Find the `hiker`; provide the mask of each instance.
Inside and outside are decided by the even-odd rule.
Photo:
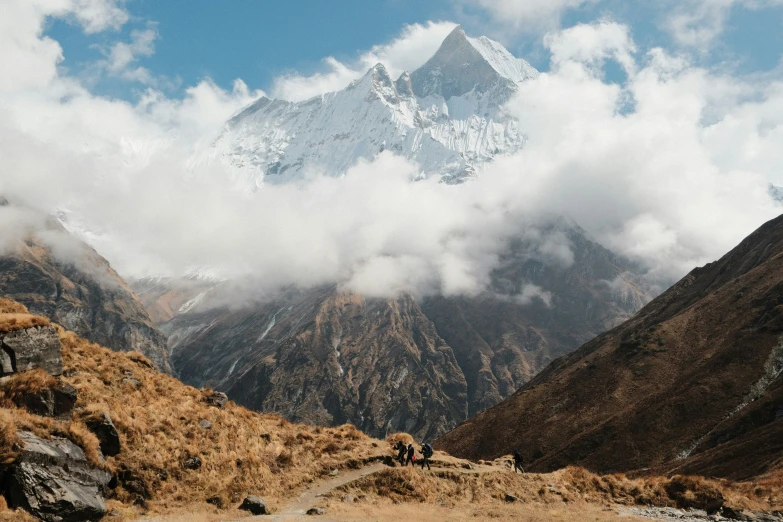
[[[407,459],[405,465],[406,466],[410,463],[413,467],[414,465],[414,458],[415,450],[412,443],[409,443],[408,447],[407,448]]]
[[[513,457],[514,467],[514,472],[516,473],[518,469],[521,473],[524,473],[524,469],[522,467],[522,457],[518,449],[516,449],[515,448]]]
[[[405,444],[401,441],[398,441],[394,448],[397,452],[397,459],[400,465],[405,465],[405,459],[407,448]]]
[[[426,464],[428,470],[430,470],[430,464],[429,460],[433,454],[433,450],[432,445],[426,442],[423,442],[421,450],[423,457],[421,464],[422,470]]]

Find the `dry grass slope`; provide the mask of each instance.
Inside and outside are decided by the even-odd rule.
[[[370,439],[351,425],[329,428],[294,425],[274,415],[260,415],[229,402],[223,410],[209,405],[205,400],[210,390],[200,391],[156,371],[145,357],[137,353],[118,353],[88,342],[58,327],[63,349],[65,381],[78,390],[74,419],[65,421],[39,417],[16,408],[11,400],[14,394],[47,386],[52,378],[41,372],[29,372],[11,377],[3,386],[0,395],[0,461],[7,463],[15,457],[16,430],[30,430],[41,436],[64,436],[79,444],[93,463],[111,471],[119,477],[119,484],[113,493],[114,507],[130,516],[141,511],[168,512],[206,502],[219,507],[227,507],[242,500],[249,493],[264,496],[272,506],[296,490],[335,469],[360,466],[383,450],[381,442]],[[97,441],[82,421],[103,411],[110,415],[120,435],[123,449],[119,455],[100,461]],[[199,470],[184,469],[183,462],[197,455],[204,463]],[[212,424],[211,430],[202,428],[199,422],[204,419]]]
[[[755,483],[734,483],[687,476],[655,477],[632,479],[621,474],[598,476],[582,468],[570,467],[548,474],[517,474],[503,468],[501,461],[496,461],[491,467],[477,467],[473,472],[457,469],[440,469],[431,473],[424,473],[412,468],[399,468],[386,470],[339,489],[329,496],[334,500],[340,499],[347,493],[366,502],[382,504],[387,501],[397,504],[415,502],[462,509],[472,506],[502,506],[507,492],[527,504],[562,505],[588,504],[602,506],[630,506],[634,505],[706,509],[722,498],[727,506],[738,509],[763,510],[779,510],[783,505],[783,492]]]
[[[8,299],[0,298],[0,332],[6,332],[38,326],[49,326],[50,322],[48,319],[30,314],[24,305]]]

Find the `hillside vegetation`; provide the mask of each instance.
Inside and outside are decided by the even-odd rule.
[[[106,501],[113,520],[134,520],[145,514],[155,514],[168,521],[209,521],[248,516],[236,508],[247,494],[262,496],[274,513],[312,486],[329,482],[337,470],[348,475],[392,454],[391,447],[395,441],[414,442],[408,434],[397,434],[384,441],[369,438],[351,425],[328,428],[292,424],[276,416],[256,413],[229,402],[220,408],[209,403],[213,391],[195,389],[155,370],[151,362],[139,353],[117,353],[92,343],[57,326],[62,348],[64,373],[61,380],[77,389],[78,398],[72,419],[56,419],[36,416],[15,406],[14,395],[51,386],[54,378],[38,369],[14,375],[0,383],[0,466],[16,459],[19,430],[31,431],[40,437],[63,436],[79,445],[93,465],[109,471],[116,477]],[[545,475],[512,473],[506,456],[496,461],[472,463],[436,451],[432,471],[410,468],[388,467],[336,488],[317,501],[342,520],[365,520],[370,512],[381,521],[405,515],[412,520],[458,515],[526,520],[567,520],[581,513],[593,520],[614,520],[618,506],[636,504],[701,508],[717,501],[742,509],[783,508],[779,484],[757,482],[739,484],[685,477],[633,479],[620,475],[602,477],[576,467]],[[97,438],[88,430],[86,421],[108,412],[120,435],[122,448],[119,454],[102,459]],[[9,510],[0,496],[0,522],[34,520],[26,513]],[[30,316],[24,308],[0,299],[0,325],[9,315]],[[203,462],[199,469],[186,469],[184,462],[197,456]],[[518,499],[508,503],[509,493]],[[344,501],[349,494],[354,502]]]

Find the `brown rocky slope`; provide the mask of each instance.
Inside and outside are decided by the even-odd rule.
[[[761,475],[783,468],[783,279],[783,216],[763,225],[723,258],[693,271],[619,327],[601,335],[553,363],[510,398],[472,418],[438,440],[437,447],[466,458],[493,458],[518,447],[529,470],[550,470],[573,464],[604,473],[651,468],[667,472],[696,472],[721,477],[742,478]]]
[[[174,372],[166,348],[165,338],[128,285],[97,252],[71,235],[55,219],[48,219],[44,228],[11,245],[6,251],[0,253],[0,293],[25,305],[32,313],[45,316],[88,339],[120,351],[139,351],[152,360],[159,369],[168,373]],[[8,210],[8,203],[0,197],[0,210]]]
[[[291,421],[337,425],[349,421],[372,436],[384,436],[395,431],[406,431],[421,439],[439,436],[470,416],[510,395],[557,356],[567,353],[599,332],[618,324],[647,302],[648,294],[632,266],[591,240],[582,229],[561,221],[549,226],[545,233],[558,236],[570,245],[574,260],[566,264],[551,260],[537,250],[540,242],[519,240],[513,244],[492,277],[492,288],[477,297],[434,297],[418,300],[409,295],[369,299],[328,286],[306,290],[290,289],[274,297],[243,304],[235,297],[248,291],[225,283],[195,296],[200,305],[186,304],[175,317],[160,326],[167,335],[174,365],[184,382],[197,386],[212,386],[249,408],[280,413]],[[193,284],[187,292],[148,281],[135,284],[147,304],[165,316],[172,304],[194,295]],[[540,296],[523,297],[532,284],[540,290]],[[233,303],[215,307],[210,301]]]

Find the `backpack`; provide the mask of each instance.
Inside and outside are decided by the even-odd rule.
[[[423,455],[429,458],[433,455],[433,450],[432,446],[428,443],[426,444],[425,444],[423,448]]]

